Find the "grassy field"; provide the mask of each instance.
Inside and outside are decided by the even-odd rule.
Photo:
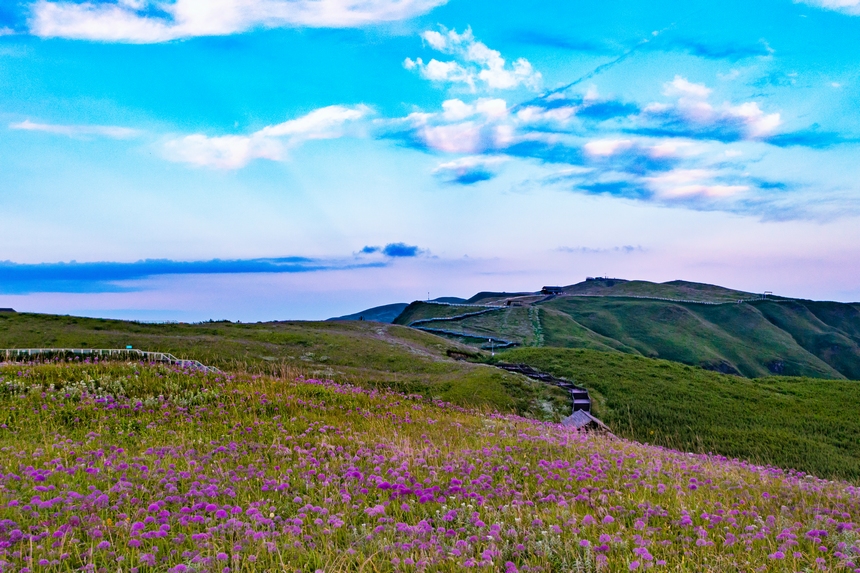
[[[375,391],[336,383],[255,375],[223,376],[141,364],[0,366],[0,569],[19,572],[113,571],[182,573],[323,572],[454,572],[470,569],[516,573],[667,571],[676,572],[738,572],[855,571],[860,561],[860,494],[856,486],[710,456],[689,454],[612,438],[582,434],[559,425],[464,409],[416,396]]]
[[[675,363],[615,352],[602,352],[584,349],[527,348],[507,351],[497,356],[499,360],[527,364],[587,387],[592,398],[595,414],[610,426],[616,435],[685,451],[704,453],[710,452],[808,472],[825,477],[841,477],[860,482],[860,382],[788,377],[749,379],[721,374]]]
[[[274,374],[286,369],[311,377],[317,377],[374,388],[390,388],[409,393],[418,393],[463,405],[484,406],[538,418],[557,419],[569,413],[570,406],[564,393],[523,377],[483,365],[454,360],[448,355],[455,352],[471,354],[474,350],[435,336],[401,326],[360,321],[342,322],[283,322],[244,324],[225,322],[194,324],[144,324],[122,321],[33,314],[0,314],[0,348],[56,347],[65,348],[124,348],[127,344],[139,349],[167,352],[229,371],[249,371]]]
[[[622,352],[675,361],[721,372],[751,377],[778,375],[841,379],[860,379],[860,306],[853,304],[791,300],[774,298],[727,304],[706,304],[638,297],[659,297],[716,302],[734,301],[755,295],[713,286],[677,281],[663,285],[638,281],[595,281],[567,287],[568,295],[534,302],[524,307],[503,307],[496,312],[462,319],[421,325],[513,341],[522,346],[581,348]],[[406,325],[417,317],[450,316],[457,313],[449,308],[415,302],[395,322]],[[481,302],[492,301],[504,305],[505,300],[494,293],[482,293]],[[457,341],[478,346],[480,340],[450,337]]]
[[[460,305],[454,306],[416,301],[407,306],[401,314],[394,320],[394,324],[407,326],[418,320],[424,320],[430,318],[448,318],[464,314],[483,311],[488,309],[480,306],[474,306]]]

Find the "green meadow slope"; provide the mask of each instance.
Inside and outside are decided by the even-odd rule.
[[[593,412],[619,436],[685,451],[719,454],[782,467],[798,469],[822,476],[860,480],[860,382],[772,376],[754,379],[726,375],[664,360],[658,360],[616,352],[604,352],[582,349],[522,348],[504,352],[495,358],[502,361],[528,364],[541,370],[572,381],[588,389],[593,403]]]
[[[439,398],[460,405],[486,407],[538,418],[556,420],[571,411],[565,392],[486,365],[465,362],[451,357],[473,355],[473,349],[433,335],[400,326],[362,321],[235,323],[225,321],[195,324],[144,324],[124,321],[35,314],[4,314],[0,316],[0,348],[125,348],[128,344],[138,349],[167,352],[181,358],[192,359],[230,371],[251,371],[282,375],[286,372],[311,378],[322,378],[369,387],[382,387]]]
[[[860,379],[860,305],[787,299],[771,296],[765,299],[753,294],[715,286],[677,281],[661,284],[638,281],[604,280],[600,279],[566,287],[564,295],[551,297],[483,293],[472,303],[498,305],[495,311],[453,320],[449,317],[466,312],[465,308],[413,303],[395,320],[396,324],[410,325],[420,316],[422,328],[477,335],[470,339],[450,334],[450,338],[474,345],[485,346],[483,338],[498,338],[525,347],[586,348],[627,353],[670,360],[726,373],[754,377],[777,375],[840,379]],[[433,316],[450,318],[444,321],[432,321]]]

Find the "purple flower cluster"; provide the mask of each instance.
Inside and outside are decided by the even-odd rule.
[[[317,571],[454,571],[474,569],[511,572],[596,571],[860,571],[860,487],[721,457],[687,454],[505,415],[473,412],[423,398],[313,380],[283,380],[254,376],[216,376],[153,365],[56,365],[28,366],[20,372],[0,368],[0,385],[13,381],[12,389],[0,395],[5,428],[0,430],[0,573],[44,570],[212,572],[225,573],[264,570]]]

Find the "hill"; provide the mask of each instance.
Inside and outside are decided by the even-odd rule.
[[[392,323],[405,309],[409,305],[406,303],[395,303],[391,304],[375,307],[352,314],[328,319],[330,321],[366,320],[387,323]]]
[[[594,279],[563,288],[561,295],[481,293],[472,299],[473,307],[467,308],[413,303],[393,322],[428,330],[474,346],[484,347],[490,338],[526,347],[586,348],[627,353],[670,360],[727,373],[752,377],[782,375],[838,379],[860,379],[860,304],[809,301],[757,295],[716,286],[677,281],[662,284],[616,279]],[[471,310],[488,310],[478,315]]]
[[[514,572],[597,571],[620,573],[635,570],[733,572],[852,571],[857,564],[860,503],[856,486],[713,456],[694,455],[607,437],[582,434],[559,425],[460,408],[418,396],[376,391],[330,382],[261,376],[222,376],[147,365],[58,365],[0,368],[0,501],[0,560],[9,571],[110,571],[118,569],[180,573],[195,571],[353,571],[450,573],[467,569]]]
[[[275,374],[286,371],[374,388],[388,388],[410,393],[416,393],[471,407],[481,406],[544,419],[557,419],[570,413],[570,404],[564,392],[517,375],[484,365],[467,363],[450,357],[474,355],[474,350],[464,345],[405,327],[364,321],[236,323],[226,321],[195,324],[146,324],[124,321],[21,313],[0,315],[0,348],[124,348],[129,345],[139,349],[169,352],[181,358],[192,359],[230,371],[246,371]]]

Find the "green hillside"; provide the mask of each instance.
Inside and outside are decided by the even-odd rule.
[[[757,295],[715,286],[678,281],[661,284],[613,279],[598,279],[566,287],[563,294],[558,296],[479,294],[478,302],[498,305],[495,311],[456,320],[434,321],[427,319],[450,317],[465,311],[414,302],[396,319],[395,323],[448,332],[449,338],[481,347],[485,338],[493,337],[527,347],[587,348],[607,351],[611,350],[680,362],[726,373],[754,377],[777,375],[840,379],[860,379],[860,305],[787,299],[770,296],[763,298]],[[453,333],[472,335],[476,338],[467,338]]]
[[[793,468],[824,476],[839,476],[856,480],[860,475],[860,382],[775,376],[753,379],[725,375],[671,362],[620,353],[577,349],[523,348],[504,352],[496,358],[507,362],[524,363],[557,376],[566,378],[588,388],[593,404],[593,412],[619,436],[685,451],[719,454],[786,468]]]
[[[223,321],[197,324],[142,324],[133,322],[48,315],[2,313],[0,317],[0,348],[125,348],[127,344],[139,349],[167,352],[181,358],[193,359],[230,371],[263,372],[281,375],[285,373],[352,383],[368,387],[386,387],[409,393],[418,393],[462,405],[486,407],[544,419],[556,419],[569,413],[570,407],[566,394],[521,376],[483,365],[455,360],[449,356],[473,354],[469,347],[406,327],[363,321],[327,322],[278,322],[247,324]]]

